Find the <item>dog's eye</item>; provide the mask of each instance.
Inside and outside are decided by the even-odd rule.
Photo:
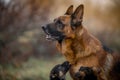
[[[62,24],[58,24],[59,29],[63,29],[64,27]]]
[[[62,30],[63,29],[65,25],[60,21],[57,21],[56,24],[58,28]]]

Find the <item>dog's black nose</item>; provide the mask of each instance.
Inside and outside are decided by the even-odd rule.
[[[44,31],[46,27],[44,26],[41,27]]]

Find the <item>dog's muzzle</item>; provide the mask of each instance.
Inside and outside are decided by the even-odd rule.
[[[53,41],[57,39],[59,37],[55,36],[52,36],[49,32],[46,26],[42,26],[42,28],[46,35],[46,39],[48,40],[52,40]]]
[[[52,41],[56,40],[61,41],[65,36],[60,32],[59,31],[50,29],[50,27],[48,26],[42,26],[42,28],[46,35],[46,39],[48,40],[52,40]]]

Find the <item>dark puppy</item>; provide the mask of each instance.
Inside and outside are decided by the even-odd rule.
[[[79,71],[75,74],[75,76],[77,80],[98,80],[98,76],[97,76],[100,72],[101,71],[95,68],[89,67],[80,67]]]
[[[64,63],[56,65],[51,71],[50,74],[50,80],[65,80],[65,76],[68,71],[69,70],[71,65],[70,65],[68,61],[65,61]]]

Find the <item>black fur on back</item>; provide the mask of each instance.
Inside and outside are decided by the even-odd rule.
[[[113,67],[112,68],[110,72],[111,78],[113,80],[120,80],[120,58],[119,58],[115,60],[117,62],[115,62]]]
[[[113,50],[112,50],[106,46],[104,45],[102,46],[105,51],[109,53],[113,53]]]
[[[120,76],[120,60],[118,60],[115,62],[115,66],[114,64],[113,69],[114,73],[119,74]]]

